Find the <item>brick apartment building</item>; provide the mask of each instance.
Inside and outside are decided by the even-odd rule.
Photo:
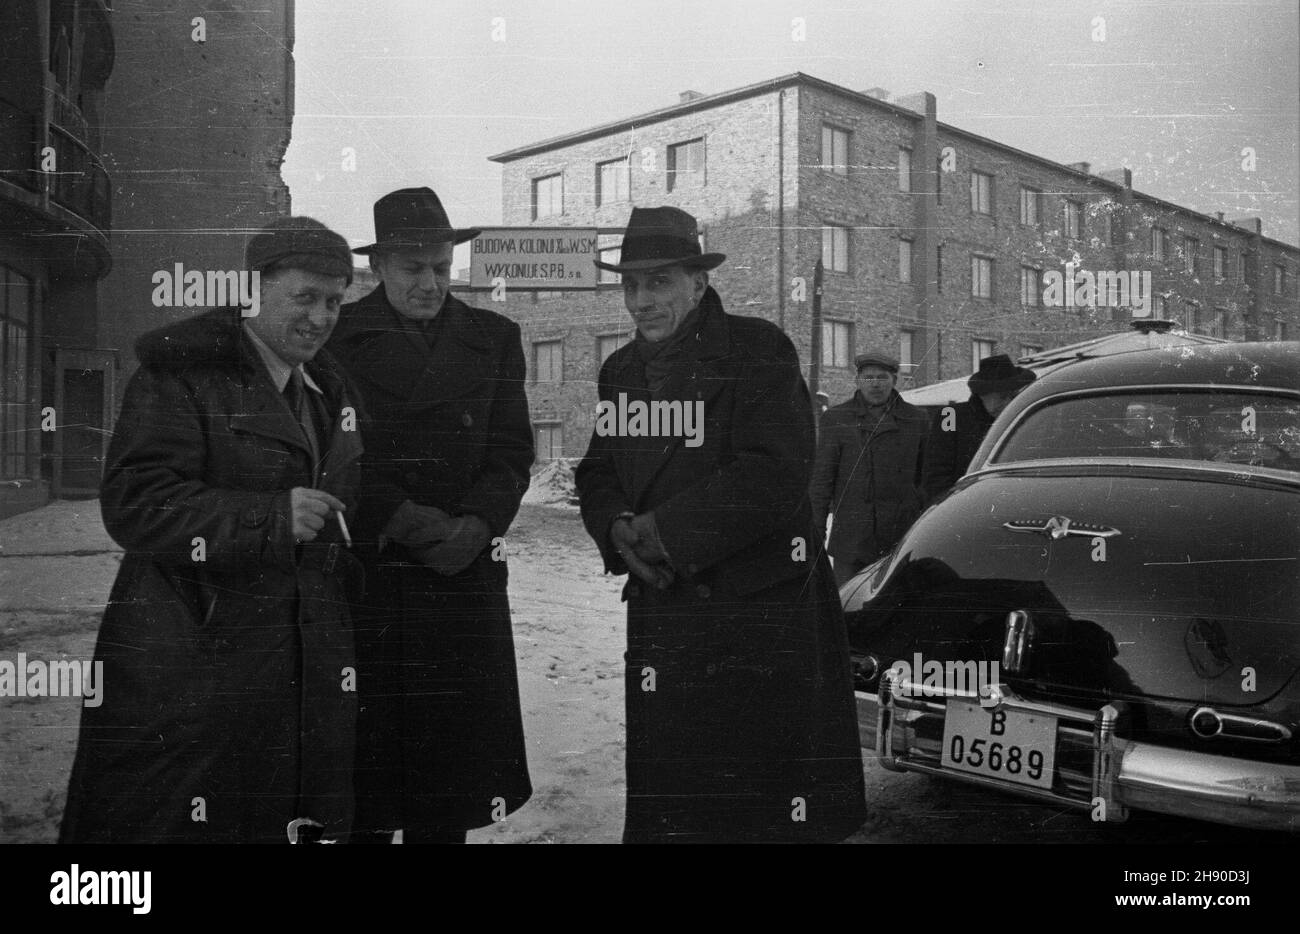
[[[239,270],[247,231],[289,211],[289,194],[280,174],[293,116],[293,0],[272,0],[249,12],[214,10],[201,0],[140,0],[117,8],[108,0],[7,0],[0,4],[0,344],[0,517],[40,505],[53,496],[96,495],[115,411],[134,364],[133,343],[140,334],[195,311],[191,308],[154,308],[152,274],[180,263],[188,270]]]
[[[708,97],[687,91],[674,106],[493,155],[503,171],[503,223],[508,226],[595,226],[604,230],[601,252],[617,257],[618,237],[633,205],[675,204],[700,219],[706,249],[729,255],[712,277],[729,312],[761,316],[782,326],[799,349],[810,384],[839,401],[852,393],[852,357],[869,345],[896,349],[914,386],[969,374],[982,356],[1003,352],[1019,356],[1129,327],[1132,307],[1042,307],[1042,274],[1049,270],[1150,271],[1154,294],[1150,316],[1175,320],[1190,331],[1237,340],[1284,339],[1296,335],[1300,249],[1263,236],[1259,220],[1205,215],[1135,191],[1129,170],[1093,172],[1086,163],[1062,165],[936,121],[936,98],[928,92],[890,102],[882,89],[858,92],[798,73]],[[541,458],[582,455],[594,423],[595,381],[602,360],[630,335],[615,275],[604,274],[596,292],[513,292],[494,307],[522,324],[529,363],[529,396]],[[820,327],[814,325],[812,283],[818,258],[825,266]]]

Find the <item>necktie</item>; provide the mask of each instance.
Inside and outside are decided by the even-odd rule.
[[[313,484],[320,459],[320,434],[311,411],[312,403],[306,398],[307,393],[301,372],[296,368],[291,370],[290,377],[284,389],[284,394],[290,409],[295,416],[308,442],[313,466]]]

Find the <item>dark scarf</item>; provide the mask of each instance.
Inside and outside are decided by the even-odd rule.
[[[683,357],[685,343],[697,330],[701,311],[698,306],[687,315],[674,333],[664,340],[657,342],[647,341],[638,330],[635,340],[636,349],[644,366],[647,387],[654,393],[658,392],[665,383],[672,368]]]

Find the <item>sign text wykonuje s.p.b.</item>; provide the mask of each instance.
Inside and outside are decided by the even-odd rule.
[[[513,227],[509,228],[486,228],[471,244],[471,264],[470,285],[474,288],[492,288],[502,283],[509,289],[594,289],[597,284],[597,270],[592,261],[597,258],[598,232],[596,228],[549,228]]]

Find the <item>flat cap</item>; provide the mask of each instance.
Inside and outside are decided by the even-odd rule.
[[[895,374],[899,373],[900,365],[898,359],[883,351],[877,350],[870,350],[855,356],[855,369],[860,372],[865,366],[871,365],[886,369]]]
[[[303,269],[318,274],[345,278],[350,285],[353,277],[352,254],[346,240],[340,235],[313,218],[302,216],[288,216],[277,219],[252,236],[246,245],[245,260],[248,269],[262,271],[274,266]]]

